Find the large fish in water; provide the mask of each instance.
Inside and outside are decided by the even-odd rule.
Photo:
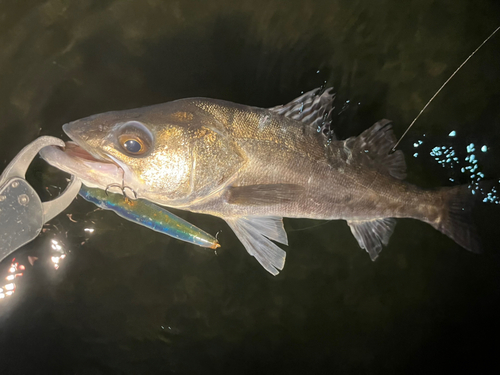
[[[405,182],[405,163],[402,151],[390,152],[396,141],[389,120],[379,121],[358,136],[342,140],[337,139],[330,128],[333,94],[331,88],[323,92],[317,88],[285,105],[265,109],[205,98],[189,98],[143,108],[103,113],[66,124],[62,128],[74,142],[68,142],[65,151],[55,147],[45,148],[41,154],[47,162],[82,179],[85,185],[102,189],[112,189],[117,186],[129,194],[162,205],[221,217],[228,223],[249,253],[271,274],[276,275],[284,266],[286,253],[272,241],[287,245],[287,237],[281,218],[345,219],[359,244],[375,260],[393,232],[397,218],[412,218],[427,222],[468,250],[478,253],[479,247],[469,225],[469,190],[464,186],[425,190]]]

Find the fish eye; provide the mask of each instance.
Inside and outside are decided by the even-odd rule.
[[[118,142],[124,152],[129,155],[134,156],[139,156],[143,155],[151,149],[153,142],[153,137],[150,131],[141,123],[137,121],[130,121],[121,125],[119,129]]]
[[[129,135],[125,134],[126,135],[122,135],[119,137],[120,145],[129,153],[135,155],[139,155],[144,153],[145,151],[145,146],[143,141],[139,138],[133,135]]]

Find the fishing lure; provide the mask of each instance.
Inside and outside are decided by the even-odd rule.
[[[132,200],[120,194],[110,193],[100,189],[87,187],[83,184],[78,194],[86,200],[93,203],[102,209],[114,211],[118,216],[158,232],[168,235],[177,239],[203,247],[214,249],[220,247],[218,240],[211,235],[173,214],[161,207],[143,199]]]

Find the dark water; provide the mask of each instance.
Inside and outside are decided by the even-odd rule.
[[[389,244],[374,264],[358,246],[345,222],[337,221],[322,225],[310,220],[286,220],[290,243],[285,270],[276,278],[268,274],[248,254],[224,222],[218,218],[179,212],[185,219],[219,237],[223,247],[216,254],[144,229],[78,199],[62,214],[54,219],[39,238],[12,255],[27,269],[15,281],[15,293],[0,300],[0,374],[186,374],[400,373],[464,370],[479,372],[497,364],[500,303],[500,257],[497,249],[498,207],[495,203],[478,205],[477,222],[486,252],[481,256],[470,254],[423,222],[400,220]],[[382,117],[392,119],[398,136],[455,68],[500,24],[499,1],[356,1],[350,0],[294,1],[73,1],[0,2],[0,162],[4,167],[24,145],[41,135],[62,136],[61,124],[102,111],[131,108],[192,96],[204,96],[264,107],[280,104],[326,82],[339,92],[335,130],[341,137],[356,135]],[[480,172],[498,184],[500,129],[500,35],[496,36],[467,64],[438,97],[401,144],[408,163],[408,180],[425,187],[475,182]],[[66,176],[37,159],[27,175],[44,199],[57,194]],[[7,283],[12,256],[0,264],[1,285]],[[472,167],[471,154],[478,160],[475,172],[460,168]],[[458,158],[447,162],[444,151]]]

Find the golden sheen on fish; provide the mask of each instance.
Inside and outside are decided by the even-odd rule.
[[[479,252],[479,246],[469,227],[469,190],[462,186],[432,190],[424,190],[403,181],[406,167],[402,151],[390,152],[396,141],[389,120],[381,120],[357,137],[339,140],[330,129],[333,94],[331,88],[323,92],[317,88],[285,105],[264,109],[213,99],[189,98],[143,108],[103,113],[66,124],[62,128],[74,142],[69,142],[64,152],[56,147],[47,147],[40,153],[47,162],[82,179],[85,185],[102,189],[112,186],[121,186],[123,191],[133,191],[137,197],[162,205],[221,217],[228,223],[249,253],[268,271],[274,275],[283,269],[286,253],[272,241],[287,245],[287,237],[282,221],[283,217],[329,220],[345,219],[359,244],[375,260],[393,232],[397,218],[412,218],[427,222],[470,251]]]

